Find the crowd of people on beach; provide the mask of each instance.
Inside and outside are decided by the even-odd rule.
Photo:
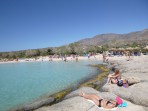
[[[85,59],[87,58],[89,60],[93,59],[91,58],[96,59],[101,59],[101,54],[103,58],[103,62],[109,63],[109,61],[108,57],[119,56],[125,56],[127,57],[127,61],[131,60],[133,56],[134,55],[139,56],[141,55],[140,52],[134,52],[126,50],[124,51],[103,51],[102,53],[98,53],[92,52],[84,53],[83,55],[73,54],[69,55],[63,54],[57,54],[45,56],[34,57],[30,58],[19,58],[12,60],[14,61],[4,60],[5,61],[1,60],[0,62],[22,62],[37,61],[58,61],[60,60],[65,62],[69,61],[74,60],[77,62],[80,60],[85,58]]]

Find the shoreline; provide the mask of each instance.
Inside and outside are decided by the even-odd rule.
[[[141,83],[139,82],[142,81],[143,84],[143,80],[137,80],[137,77],[134,78],[134,77],[128,74],[129,73],[129,69],[134,66],[135,64],[136,66],[135,62],[140,62],[136,64],[140,64],[140,65],[146,62],[148,62],[148,57],[148,56],[143,55],[141,56],[135,56],[129,61],[126,60],[128,59],[124,56],[120,57],[114,56],[116,57],[108,57],[110,63],[111,62],[112,62],[116,64],[116,68],[119,68],[123,74],[122,74],[124,78],[128,79],[131,84],[131,82],[135,83],[127,89],[124,88],[122,89],[124,93],[124,89],[127,93],[128,89],[130,89],[129,92],[134,86],[134,84],[137,85],[137,83]],[[94,86],[96,85],[96,81],[92,79],[96,79],[97,77],[97,76],[95,77],[94,78],[87,81],[86,81],[80,85],[81,86],[76,88],[78,89],[73,90],[67,89],[59,92],[51,96],[49,96],[50,102],[48,100],[43,103],[45,104],[43,104],[38,107],[28,106],[28,107],[36,109],[41,108],[41,110],[43,106],[43,109],[46,105],[47,108],[52,106],[53,107],[57,105],[55,104],[59,104],[63,103],[64,97],[72,93],[73,92],[74,92],[82,88],[83,87],[92,87],[94,89],[96,88],[91,86],[95,85]],[[105,92],[111,92],[118,95],[126,100],[130,100],[133,103],[135,103],[135,100],[129,99],[127,98],[131,98],[127,96],[127,97],[123,94],[117,91],[117,93],[113,91],[115,90],[116,91],[115,89],[118,89],[118,91],[120,87],[115,86],[117,85],[112,85],[108,86],[103,84],[100,86],[101,88],[100,92],[104,93]],[[103,72],[106,72],[106,76],[102,75],[104,76],[100,77],[102,80],[106,78],[107,74],[107,72],[105,71]],[[59,100],[55,102],[54,98],[56,98]],[[22,111],[22,109],[18,110],[14,110],[17,111]],[[103,63],[104,67],[105,69],[106,67]],[[139,102],[140,106],[138,107],[141,107],[141,102],[140,104]],[[130,66],[131,63],[133,66]],[[147,109],[145,106],[144,109]],[[137,70],[141,70],[139,69],[141,68],[137,69]],[[147,66],[143,67],[146,68],[146,67]],[[96,89],[97,91],[99,90],[97,89]],[[147,56],[147,59],[144,58],[146,58]],[[148,73],[148,70],[146,70],[147,71]],[[100,68],[102,68],[101,66]],[[144,79],[143,77],[142,79]],[[134,98],[136,98],[135,96]],[[138,104],[137,102],[136,104]],[[112,88],[109,88],[110,87]]]
[[[26,58],[18,59],[18,61],[15,60],[11,61],[2,61],[4,62],[0,61],[0,64],[18,63],[27,62],[42,62],[47,61],[52,62],[63,61],[65,61],[61,59],[63,58],[52,58],[52,60],[47,56],[42,56],[44,57],[39,57],[39,58],[35,60],[35,58]],[[89,56],[91,57],[89,58],[86,56],[78,56],[78,61],[81,60],[102,60],[102,54],[98,54],[100,55]],[[76,56],[75,58],[71,57],[67,57],[66,59],[67,61],[65,62],[70,61],[76,61]]]
[[[104,83],[104,81],[103,81],[105,78],[109,70],[107,68],[106,70],[106,65],[102,64],[98,64],[100,65],[94,65],[90,67],[96,67],[97,70],[98,68],[100,72],[98,72],[99,74],[94,75],[91,77],[83,79],[85,80],[80,81],[80,83],[74,88],[75,87],[70,87],[53,94],[49,95],[44,95],[33,101],[24,105],[19,106],[19,105],[13,108],[11,108],[7,111],[25,111],[34,110],[39,108],[43,106],[49,105],[53,105],[58,103],[62,101],[65,96],[71,92],[76,90],[80,88],[80,87],[84,87],[88,86],[94,88],[98,90]]]
[[[67,95],[64,98],[64,100],[56,104],[52,105],[51,106],[47,105],[35,110],[36,111],[86,111],[89,109],[91,109],[91,111],[99,111],[100,109],[94,105],[90,103],[85,99],[79,96],[79,93],[82,91],[86,93],[92,93],[102,97],[102,98],[109,99],[109,100],[112,99],[113,100],[118,96],[125,102],[129,105],[125,107],[118,108],[118,110],[123,111],[132,111],[130,110],[139,111],[148,111],[148,68],[147,70],[148,62],[148,56],[143,55],[141,56],[135,56],[129,60],[128,61],[126,57],[109,57],[109,61],[117,65],[115,67],[119,69],[121,72],[122,77],[128,80],[131,85],[127,88],[117,86],[116,84],[112,84],[108,85],[109,84],[105,84],[101,87],[101,91],[96,90],[93,88],[87,87],[83,87],[71,92]]]

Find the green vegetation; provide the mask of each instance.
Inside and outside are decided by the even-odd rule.
[[[83,46],[85,45],[81,45],[78,43],[72,43],[66,46],[57,47],[53,48],[36,49],[35,49],[19,51],[11,52],[0,52],[0,60],[5,59],[11,60],[19,58],[35,58],[40,56],[55,55],[53,54],[64,55],[69,55],[74,54],[83,55],[87,53],[103,53],[101,52],[106,51],[112,48],[112,47],[107,44],[101,46],[93,45],[89,45]],[[131,44],[122,45],[116,44],[117,46],[113,47],[115,48],[125,48],[130,47],[134,48],[139,47],[139,49],[134,49],[134,51],[138,51],[147,52],[147,50],[143,49],[144,47],[144,45],[138,44],[134,42]]]
[[[106,78],[108,74],[109,70],[109,69],[106,68],[105,65],[99,64],[101,65],[92,65],[92,67],[96,67],[100,69],[101,72],[94,78],[91,79],[80,85],[79,87],[91,87],[97,90],[99,90],[99,89],[101,86],[102,85],[98,83],[98,81],[103,82],[104,78]]]
[[[50,96],[50,97],[54,97],[55,98],[55,102],[60,102],[58,101],[62,100],[63,97],[67,94],[73,90],[71,88],[67,88],[69,89],[66,89],[57,93]]]

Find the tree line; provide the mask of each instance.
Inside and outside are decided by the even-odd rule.
[[[4,58],[10,59],[25,58],[29,58],[41,56],[54,55],[54,54],[59,55],[69,55],[73,54],[82,55],[87,54],[92,52],[95,53],[102,53],[103,51],[107,51],[111,47],[107,44],[101,46],[89,45],[90,46],[85,45],[85,46],[80,44],[76,42],[75,43],[71,43],[71,44],[59,47],[54,47],[39,49],[33,49],[20,51],[8,52],[0,52],[0,59],[6,59]],[[138,44],[134,43],[132,44],[126,44],[126,47],[135,47],[139,46]],[[125,45],[123,46],[118,46],[120,45],[116,46],[116,48],[123,47],[125,47]]]
[[[72,44],[74,43],[67,45],[69,46],[64,46],[52,48],[38,49],[33,49],[20,51],[8,52],[0,52],[0,59],[6,59],[4,58],[10,59],[25,58],[29,58],[41,56],[55,55],[53,54],[60,55],[72,55],[70,54],[78,55],[82,55],[86,54],[90,52],[94,52],[95,53],[100,52],[100,53],[104,50],[106,50],[105,47],[101,48],[94,46],[85,47],[85,48],[81,46],[82,47],[75,45],[77,44]]]

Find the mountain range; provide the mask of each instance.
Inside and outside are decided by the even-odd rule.
[[[103,45],[114,46],[118,46],[122,45],[135,43],[140,44],[147,44],[148,42],[148,29],[145,29],[145,30],[133,32],[125,34],[116,34],[112,33],[106,34],[97,35],[91,38],[84,39],[77,42],[78,43],[84,46],[93,45]]]

